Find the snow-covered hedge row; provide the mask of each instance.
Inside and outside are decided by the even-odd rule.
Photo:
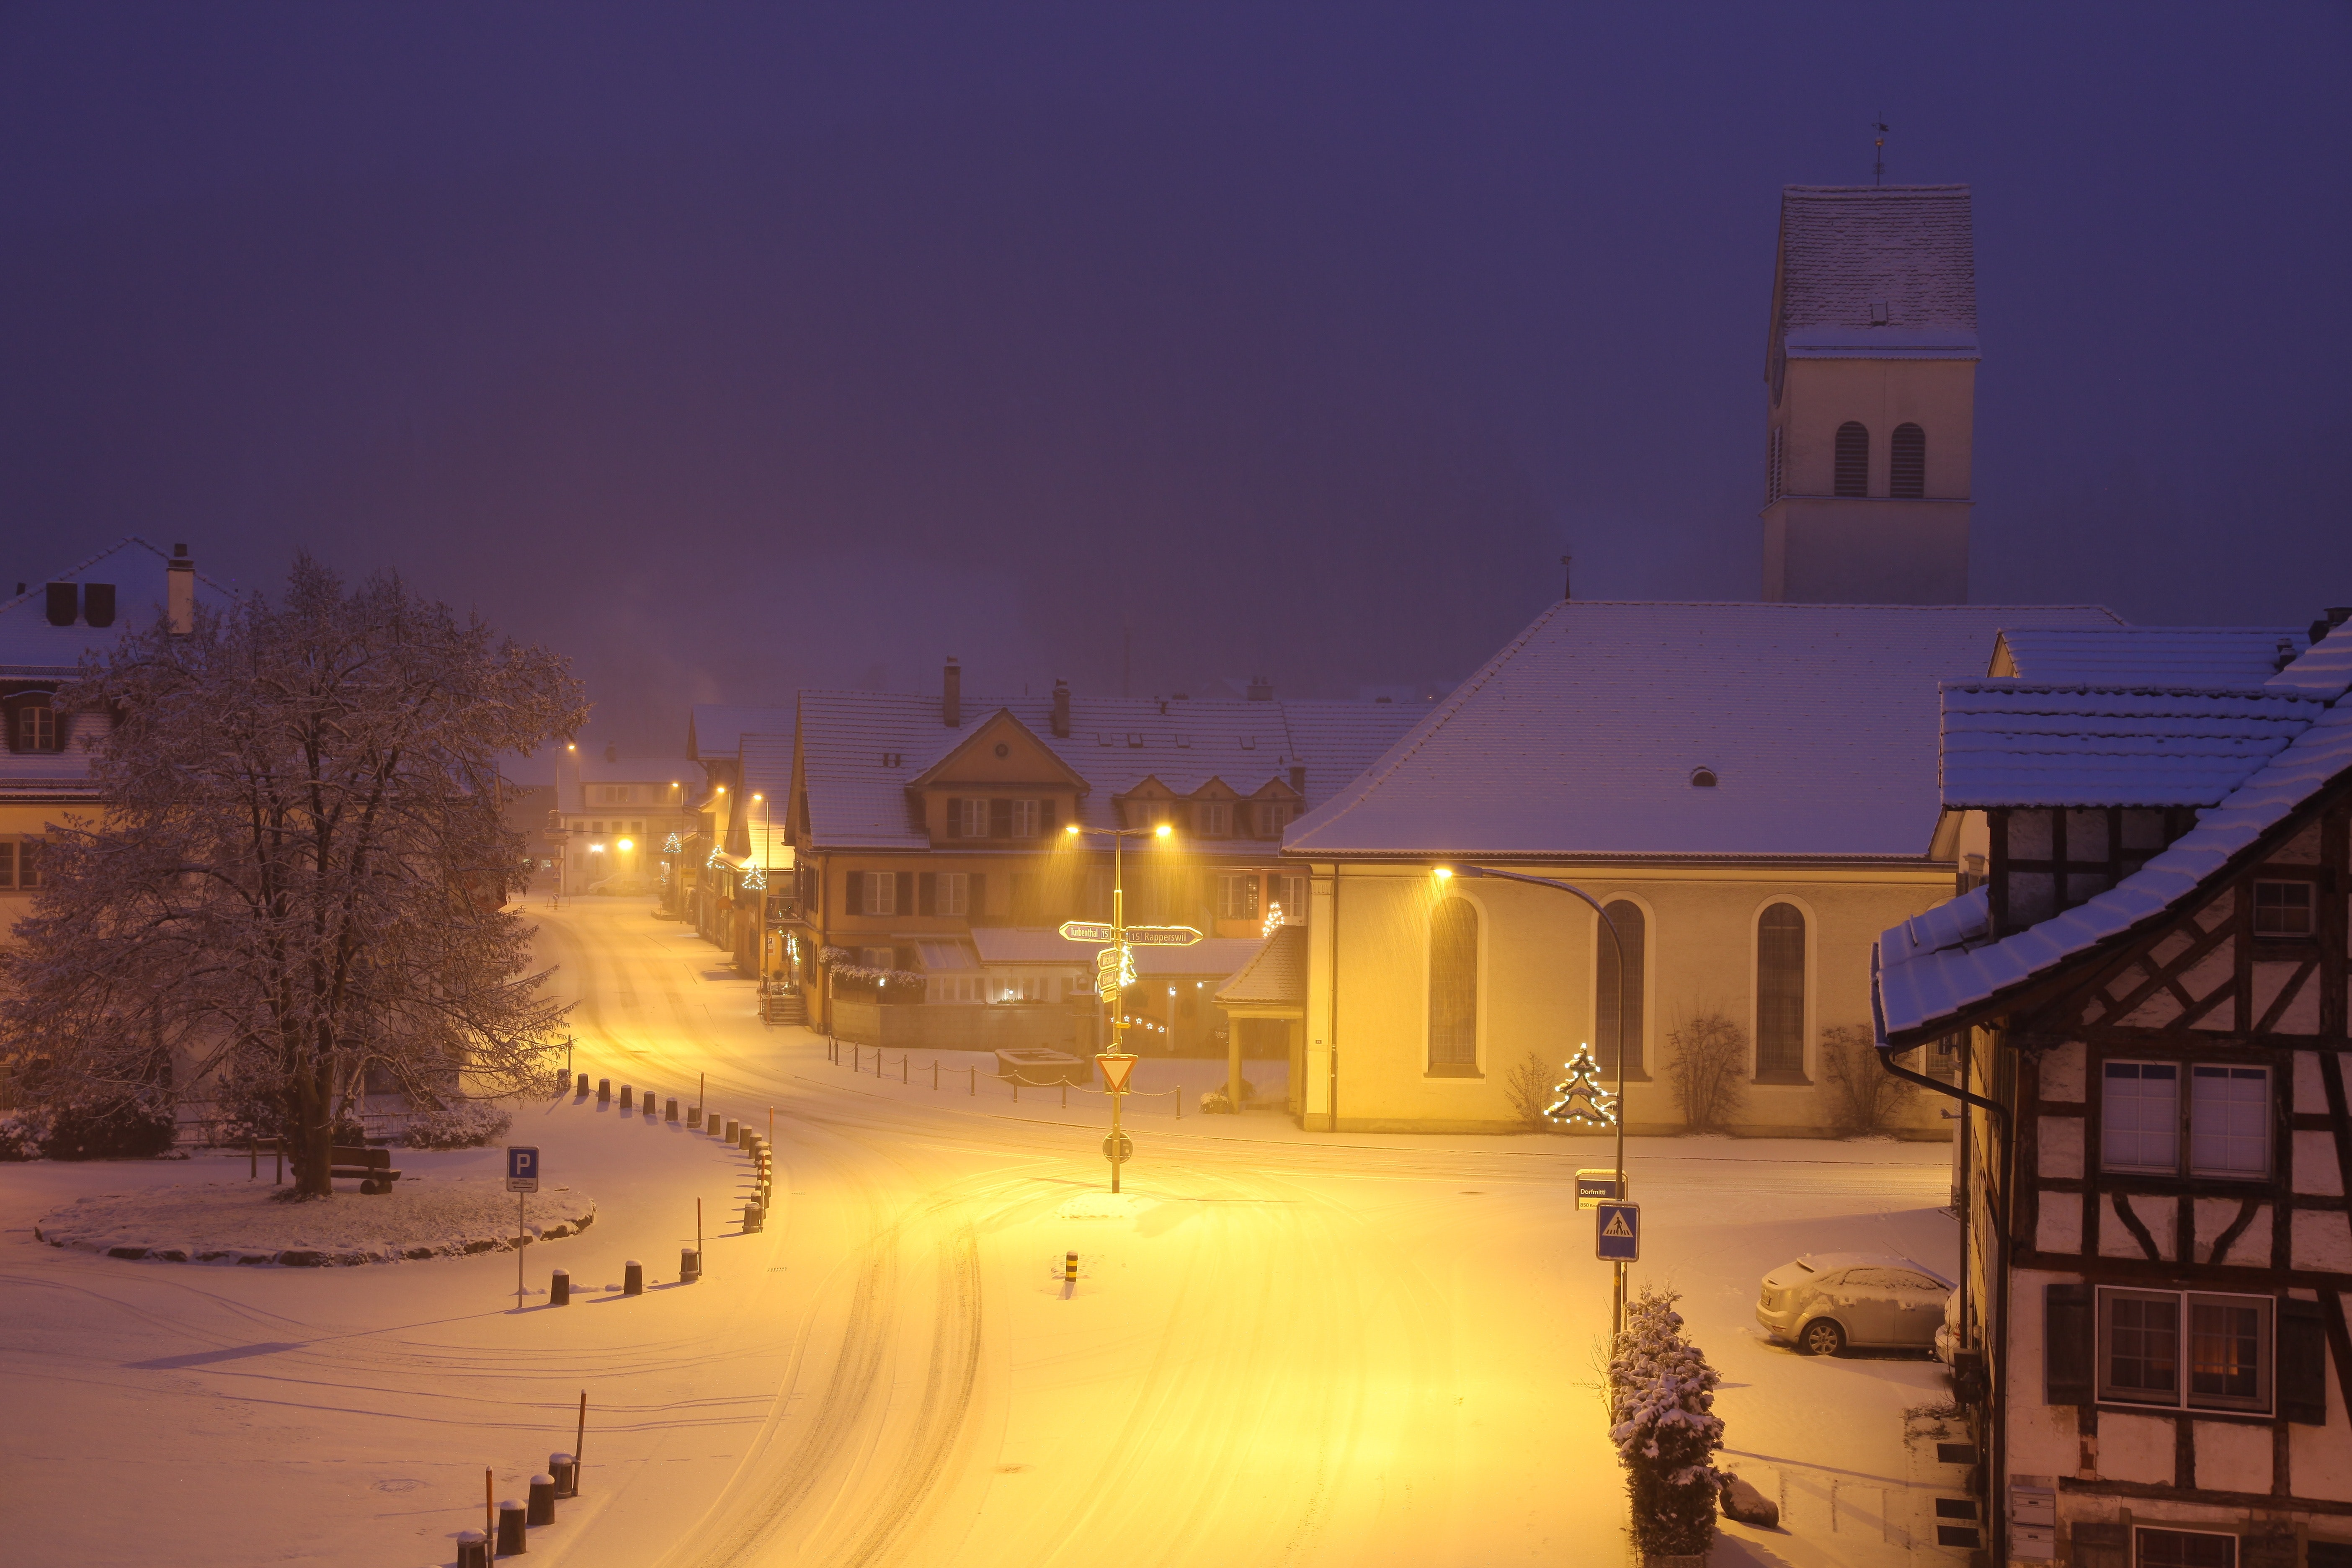
[[[1628,1472],[1634,1544],[1646,1556],[1700,1556],[1713,1542],[1717,1500],[1727,1477],[1712,1465],[1710,1457],[1721,1447],[1724,1425],[1710,1410],[1719,1374],[1682,1334],[1684,1321],[1673,1309],[1678,1294],[1647,1285],[1627,1306],[1625,1325],[1610,1364],[1611,1436]]]
[[[399,1141],[405,1148],[442,1151],[482,1147],[506,1133],[511,1125],[511,1115],[490,1103],[462,1101],[449,1105],[421,1110],[412,1116]]]

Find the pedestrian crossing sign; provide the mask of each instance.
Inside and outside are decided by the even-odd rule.
[[[1604,1202],[1596,1205],[1596,1257],[1601,1260],[1617,1262],[1633,1262],[1639,1259],[1640,1205],[1628,1202]]]

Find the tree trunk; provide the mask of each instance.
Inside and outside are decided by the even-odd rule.
[[[299,1137],[296,1142],[296,1190],[302,1198],[332,1196],[331,1179],[334,1114],[331,1063],[322,1062],[301,1078]]]

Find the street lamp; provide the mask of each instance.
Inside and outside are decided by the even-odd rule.
[[[764,794],[755,792],[750,799],[761,807],[761,833],[758,914],[760,924],[760,959],[759,989],[763,997],[768,988],[769,923],[767,919],[768,884],[767,871],[769,861],[767,847],[768,830],[772,826],[772,817],[764,804]]]
[[[1121,1126],[1121,1105],[1137,1058],[1123,1046],[1127,1024],[1118,1005],[1119,995],[1136,978],[1129,946],[1130,935],[1154,945],[1189,944],[1200,940],[1200,933],[1189,927],[1128,927],[1123,917],[1123,847],[1125,837],[1148,837],[1165,842],[1172,837],[1172,828],[1166,821],[1143,828],[1089,828],[1075,822],[1066,825],[1065,833],[1073,839],[1089,834],[1112,837],[1114,847],[1114,878],[1111,921],[1107,926],[1095,922],[1067,921],[1059,929],[1065,939],[1108,943],[1097,962],[1097,989],[1111,1022],[1111,1050],[1097,1055],[1111,1098],[1111,1131],[1103,1146],[1111,1166],[1111,1192],[1120,1192],[1120,1172],[1128,1150]]]
[[[1583,889],[1563,880],[1476,866],[1440,867],[1434,872],[1441,884],[1455,877],[1495,879],[1554,889],[1575,897],[1591,908],[1610,933],[1617,973],[1616,1047],[1617,1085],[1615,1109],[1615,1199],[1624,1201],[1626,1194],[1624,1148],[1625,1031],[1628,1000],[1622,938],[1604,907]],[[1626,1301],[1627,1279],[1625,1264],[1621,1261],[1614,1264],[1614,1288],[1612,1310],[1612,1339],[1622,1331]]]

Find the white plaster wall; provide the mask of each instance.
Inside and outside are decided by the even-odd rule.
[[[2272,864],[2316,865],[2320,860],[2321,826],[2315,821],[2309,824],[2294,837],[2276,850],[2269,858]]]
[[[2181,988],[2193,999],[2201,1001],[2233,977],[2234,963],[2231,943],[2224,942],[2189,969],[2181,978]],[[2208,1011],[2192,1026],[2207,1030],[2228,1031],[2234,1029],[2234,1007],[2225,1003]]]
[[[2241,1208],[2241,1200],[2223,1198],[2201,1198],[2195,1200],[2194,1215],[2196,1256],[2193,1261],[2210,1261],[2212,1243],[2235,1222]],[[2234,1241],[2228,1261],[2267,1263],[2270,1219],[2268,1204],[2258,1206],[2254,1218]]]
[[[2042,1056],[2040,1067],[2040,1093],[2042,1100],[2063,1102],[2081,1102],[2085,1097],[2086,1048],[2079,1042],[2068,1042],[2053,1048]]]
[[[2326,1113],[2327,1107],[2317,1052],[2298,1050],[2294,1058],[2294,1111],[2301,1113]]]
[[[2343,1211],[2297,1210],[2292,1217],[2292,1266],[2298,1269],[2352,1272],[2352,1222]]]
[[[2272,1433],[2269,1427],[2207,1421],[2193,1423],[2197,1479],[2200,1489],[2267,1493],[2272,1484]]]
[[[2037,1171],[2040,1176],[2049,1178],[2080,1179],[2084,1173],[2084,1121],[2080,1117],[2046,1115],[2038,1118]]]
[[[2325,1195],[2343,1195],[2342,1171],[2337,1161],[2332,1133],[2299,1130],[2293,1133],[2293,1188],[2299,1193]]]
[[[2149,1231],[2159,1258],[2172,1260],[2179,1199],[2141,1194],[2124,1197],[2124,1203]],[[2111,1206],[2100,1221],[2100,1256],[2145,1259],[2147,1255]]]
[[[2080,1277],[2019,1268],[2012,1273],[2010,1315],[2007,1329],[2010,1349],[2009,1395],[2007,1402],[2008,1467],[2011,1474],[2075,1475],[2079,1451],[2075,1407],[2043,1404],[2043,1287],[2050,1283],[2077,1281]]]
[[[2309,1034],[2317,1032],[2319,981],[2316,973],[2307,978],[2271,1028],[2275,1033]],[[2294,963],[2256,963],[2252,966],[2251,1017],[2258,1024],[2300,966]]]
[[[2102,1410],[2099,1418],[2097,1468],[2102,1479],[2168,1484],[2174,1479],[2174,1426],[2169,1419]]]
[[[2082,1249],[2082,1218],[2078,1194],[2060,1193],[2045,1193],[2041,1195],[2037,1215],[2036,1246],[2039,1250],[2051,1253],[2079,1253]]]

